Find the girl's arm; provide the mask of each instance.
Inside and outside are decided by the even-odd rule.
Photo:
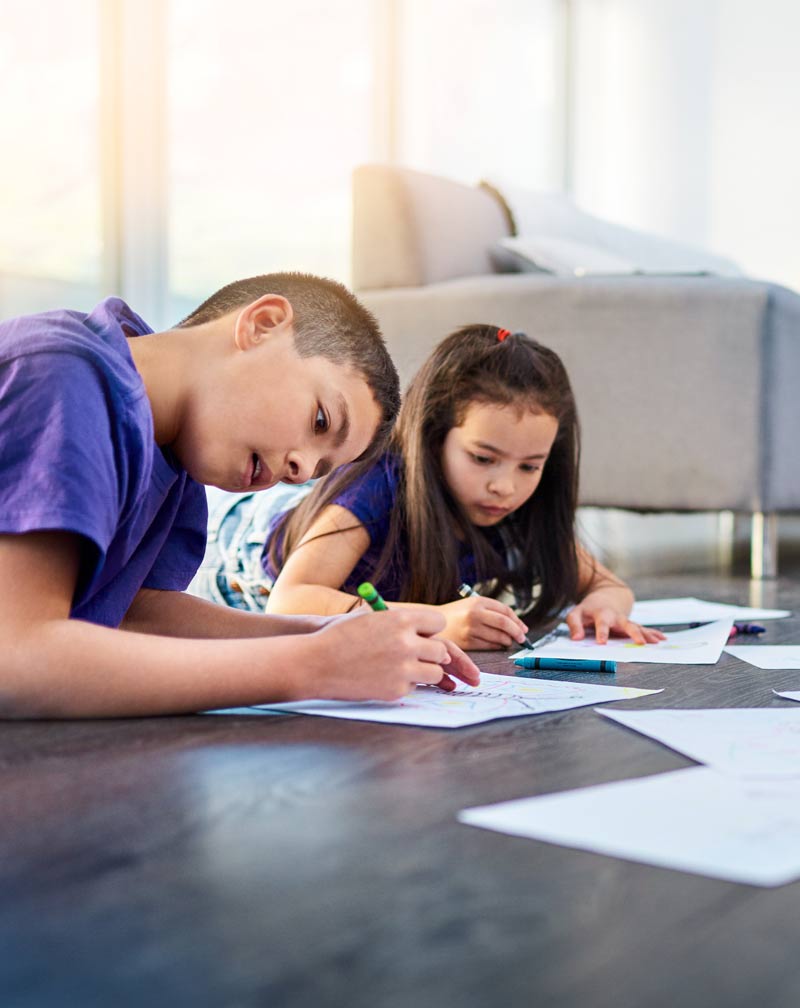
[[[289,614],[311,613],[325,615],[346,613],[359,605],[361,599],[340,589],[370,545],[370,537],[364,525],[347,509],[339,505],[327,506],[306,532],[283,566],[268,597],[267,612]]]
[[[360,598],[340,590],[370,545],[369,535],[363,524],[347,509],[338,505],[330,505],[320,515],[287,560],[277,579],[268,599],[267,611],[271,613],[316,613],[325,615],[350,611],[361,604]],[[522,643],[527,628],[508,606],[494,599],[476,596],[437,606],[392,602],[389,607],[438,610],[447,620],[442,634],[462,648],[488,650],[503,648]]]
[[[566,618],[572,640],[584,639],[586,627],[593,627],[598,644],[607,643],[610,633],[629,637],[637,644],[654,643],[665,638],[660,631],[643,627],[628,618],[634,602],[634,595],[629,587],[588,552],[579,545],[578,550],[578,588],[580,601],[569,612]]]
[[[165,616],[158,622],[164,635],[128,632],[69,618],[79,567],[79,537],[65,532],[39,532],[20,535],[0,535],[0,639],[5,643],[0,655],[0,717],[41,718],[137,716],[185,712],[316,697],[338,699],[398,699],[419,683],[452,684],[440,666],[468,682],[478,682],[477,668],[459,651],[434,637],[445,625],[442,615],[424,611],[369,614],[336,620],[315,632],[300,635],[208,640],[179,636],[180,630]]]

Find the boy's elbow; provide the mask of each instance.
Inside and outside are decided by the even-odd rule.
[[[0,720],[39,720],[68,718],[76,716],[75,712],[70,710],[70,692],[58,688],[58,684],[51,681],[49,689],[42,677],[37,677],[31,670],[37,668],[37,662],[31,655],[30,660],[20,660],[20,652],[15,652],[13,648],[0,663]]]
[[[55,718],[62,716],[52,710],[37,697],[28,695],[27,691],[14,689],[3,684],[0,688],[0,720],[38,720]]]
[[[0,721],[45,720],[70,720],[104,715],[94,712],[91,705],[85,705],[71,697],[59,695],[45,696],[40,692],[33,692],[23,689],[15,690],[0,685]]]

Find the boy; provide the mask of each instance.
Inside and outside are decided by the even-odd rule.
[[[0,326],[0,717],[83,717],[161,714],[311,697],[388,699],[401,697],[418,681],[454,688],[442,664],[469,683],[477,682],[477,669],[454,645],[433,638],[444,621],[423,611],[324,619],[319,617],[267,617],[219,607],[183,593],[203,555],[206,520],[203,482],[228,490],[261,489],[280,481],[300,482],[361,456],[384,437],[399,407],[397,377],[372,317],[340,284],[302,274],[274,274],[228,284],[175,328],[155,335],[120,299],[107,299],[89,314],[61,311],[15,319]]]

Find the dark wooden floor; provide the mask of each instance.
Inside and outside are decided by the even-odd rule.
[[[463,807],[681,768],[690,761],[635,733],[621,730],[587,708],[448,731],[287,716],[214,716],[91,723],[0,724],[0,1005],[4,1008],[119,1006],[335,1006],[475,1008],[512,1005],[659,1008],[663,1006],[797,1006],[800,1002],[800,883],[765,891],[468,828],[454,818]],[[716,667],[627,666],[614,679],[625,686],[664,687],[666,692],[621,706],[760,706],[776,704],[771,687],[800,689],[800,672],[760,672],[725,655]],[[725,601],[749,602],[749,583],[743,578],[671,578],[637,582],[641,598],[688,594]],[[791,568],[781,581],[765,587],[761,602],[800,610],[800,582]],[[770,624],[767,642],[800,642],[800,617]],[[507,670],[504,656],[483,658],[486,669]]]

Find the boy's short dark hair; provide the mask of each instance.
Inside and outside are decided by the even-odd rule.
[[[178,328],[199,325],[216,319],[245,306],[267,294],[280,294],[291,303],[294,314],[295,346],[300,357],[322,356],[339,365],[351,367],[365,378],[381,411],[382,421],[374,442],[379,445],[385,440],[399,411],[400,391],[398,375],[386,348],[376,319],[345,286],[333,280],[299,272],[280,272],[257,276],[233,282],[218,290],[178,324]]]

